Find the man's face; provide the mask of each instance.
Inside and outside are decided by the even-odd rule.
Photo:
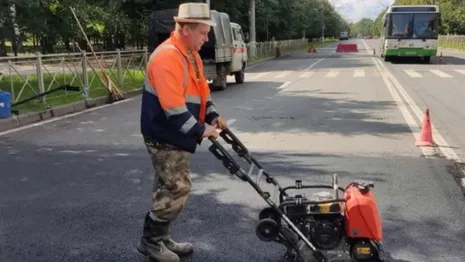
[[[208,34],[210,30],[210,26],[205,24],[196,24],[198,25],[184,26],[183,31],[184,36],[187,38],[187,41],[189,45],[188,49],[189,48],[193,50],[199,51],[204,44],[204,43],[208,41]]]

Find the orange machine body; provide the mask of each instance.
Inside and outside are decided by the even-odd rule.
[[[346,201],[345,208],[346,232],[349,238],[365,238],[380,242],[382,238],[382,230],[381,221],[374,194],[369,190],[360,189],[357,185],[350,185],[345,189],[344,197]]]

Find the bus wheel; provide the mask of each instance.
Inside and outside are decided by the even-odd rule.
[[[429,56],[425,56],[424,59],[425,64],[426,63],[430,63],[430,59],[431,57]]]
[[[386,55],[384,57],[384,61],[388,62],[389,60],[390,62],[390,57]]]

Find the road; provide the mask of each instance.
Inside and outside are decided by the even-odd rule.
[[[394,65],[376,62],[369,49],[374,42],[356,40],[359,53],[334,54],[335,43],[319,48],[315,54],[303,53],[288,55],[249,69],[244,85],[231,84],[227,90],[212,93],[220,112],[230,121],[232,131],[238,136],[272,175],[283,185],[292,184],[296,178],[313,183],[330,182],[332,173],[337,172],[343,185],[354,179],[372,179],[382,218],[385,248],[391,261],[462,261],[465,256],[465,203],[462,191],[453,177],[452,161],[414,146],[420,120],[396,91],[398,87],[390,82],[391,74],[413,98],[415,93],[431,98],[428,102],[414,101],[420,109],[430,106],[434,124],[455,153],[461,151],[457,137],[462,127],[457,117],[460,82],[465,76],[455,75],[451,78],[436,80],[426,69],[440,68],[461,69],[462,65]],[[146,261],[134,248],[141,234],[144,216],[150,205],[153,172],[139,133],[139,97],[116,105],[0,135],[0,142],[6,150],[1,150],[0,199],[1,213],[0,236],[0,261]],[[226,170],[208,151],[209,142],[205,141],[192,158],[193,191],[186,209],[174,224],[173,235],[176,239],[192,241],[196,247],[195,255],[182,261],[279,261],[285,250],[281,245],[262,242],[254,235],[258,213],[266,204],[247,183],[227,174]],[[403,73],[404,68],[423,69],[424,78],[411,79]],[[435,94],[434,99],[426,90]]]
[[[384,63],[386,68],[391,72],[398,81],[401,88],[405,89],[406,95],[417,108],[423,111],[429,107],[433,124],[447,143],[445,146],[442,141],[436,141],[441,146],[452,148],[456,153],[455,158],[465,159],[465,138],[463,135],[465,132],[465,125],[461,124],[465,121],[465,112],[462,105],[465,95],[465,87],[464,83],[465,75],[465,53],[446,51],[442,51],[442,62],[438,57],[431,60],[431,64],[422,64],[414,60],[404,60]],[[379,48],[379,40],[365,40],[369,48]]]

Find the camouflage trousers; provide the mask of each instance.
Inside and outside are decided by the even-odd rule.
[[[152,194],[152,205],[150,213],[152,220],[163,222],[170,222],[177,218],[187,202],[192,183],[191,180],[189,166],[189,159],[190,153],[181,150],[169,145],[163,144],[153,143],[146,140],[145,143],[155,172],[155,176]]]

